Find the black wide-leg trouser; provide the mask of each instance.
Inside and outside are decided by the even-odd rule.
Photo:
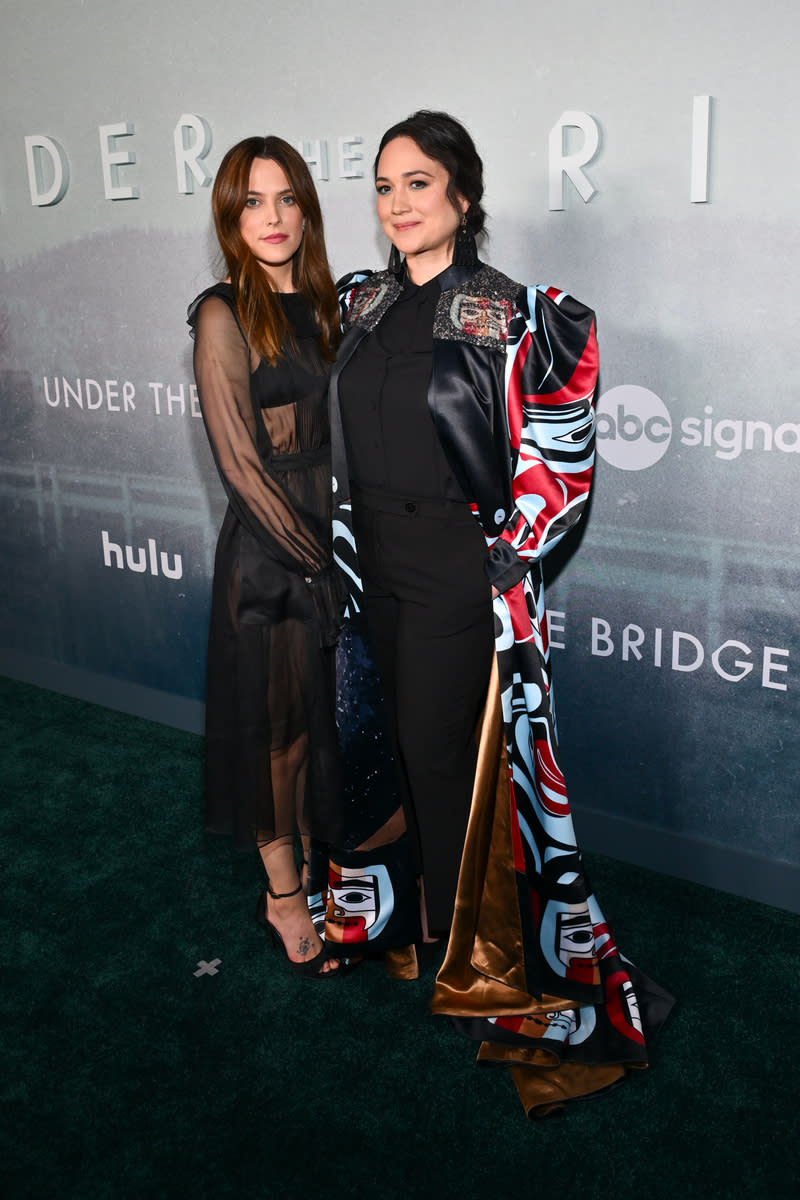
[[[409,827],[417,846],[430,928],[442,932],[450,926],[471,798],[477,755],[475,731],[487,690],[493,650],[493,621],[490,586],[484,568],[487,552],[483,533],[465,502],[389,497],[384,493],[353,488],[353,519],[364,588],[365,609],[383,686],[389,724],[408,793],[407,814]]]

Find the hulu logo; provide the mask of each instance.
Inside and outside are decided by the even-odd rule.
[[[104,563],[105,568],[114,565],[119,569],[128,569],[137,573],[143,573],[147,571],[153,576],[161,574],[165,577],[174,580],[180,579],[183,573],[181,554],[175,554],[171,556],[165,551],[158,552],[155,539],[148,537],[146,547],[134,548],[128,545],[122,546],[110,540],[108,532],[103,530],[101,534]],[[170,556],[174,560],[170,566]]]

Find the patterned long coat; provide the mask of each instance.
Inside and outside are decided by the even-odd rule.
[[[542,558],[578,522],[590,491],[594,453],[594,394],[599,366],[594,313],[556,287],[524,287],[481,263],[475,268],[452,267],[440,277],[442,292],[436,308],[429,408],[443,448],[487,539],[489,578],[499,594],[493,601],[497,650],[483,725],[476,782],[448,953],[436,983],[432,1010],[451,1015],[463,1033],[482,1042],[478,1060],[510,1064],[526,1112],[541,1116],[568,1099],[608,1089],[631,1066],[647,1065],[647,1040],[668,1014],[672,999],[622,957],[586,879],[560,763],[553,706]],[[400,802],[381,726],[379,687],[363,618],[358,558],[350,514],[349,484],[338,400],[338,375],[363,337],[374,329],[402,290],[392,273],[349,275],[340,286],[345,338],[331,379],[335,554],[352,587],[345,630],[340,646],[339,725],[347,770],[348,840],[331,863],[325,935],[335,941],[385,948],[415,939],[416,890],[404,836],[377,846]],[[366,841],[370,851],[351,850]]]

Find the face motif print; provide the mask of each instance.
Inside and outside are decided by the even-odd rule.
[[[325,938],[331,942],[354,943],[374,940],[385,926],[393,910],[393,891],[387,868],[381,864],[373,864],[363,868],[341,867],[331,861],[329,869],[329,885],[325,929]]]
[[[564,978],[587,984],[597,984],[600,978],[594,926],[588,909],[583,905],[570,905],[560,901],[550,900],[546,906],[543,916],[541,932],[542,948],[548,962],[557,974]]]

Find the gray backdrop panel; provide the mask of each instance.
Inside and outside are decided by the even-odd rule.
[[[374,217],[369,167],[381,130],[416,107],[445,107],[467,121],[485,158],[492,235],[484,256],[522,281],[560,284],[597,308],[603,362],[597,486],[584,530],[550,565],[555,677],[567,776],[585,845],[800,911],[796,594],[798,581],[797,266],[794,51],[800,20],[786,3],[675,3],[659,14],[622,0],[609,13],[584,0],[559,8],[513,0],[452,5],[406,4],[409,44],[398,48],[395,5],[314,1],[296,7],[246,0],[224,11],[212,0],[121,6],[13,0],[3,5],[0,61],[5,96],[0,141],[0,226],[3,230],[0,385],[4,430],[0,460],[0,669],[12,675],[189,729],[201,728],[205,639],[214,543],[223,505],[193,394],[185,305],[215,276],[208,185],[180,191],[174,134],[185,113],[202,119],[209,141],[201,162],[209,179],[228,145],[253,132],[278,131],[315,159],[334,272],[383,263],[387,250]],[[590,198],[565,179],[561,210],[548,207],[556,155],[581,155],[582,125],[598,130],[598,149],[582,169]],[[38,149],[40,197],[62,171],[62,197],[50,205],[32,204],[25,138],[52,138],[58,159]],[[711,96],[707,155],[692,127],[695,96]],[[691,202],[693,148],[708,200]]]

